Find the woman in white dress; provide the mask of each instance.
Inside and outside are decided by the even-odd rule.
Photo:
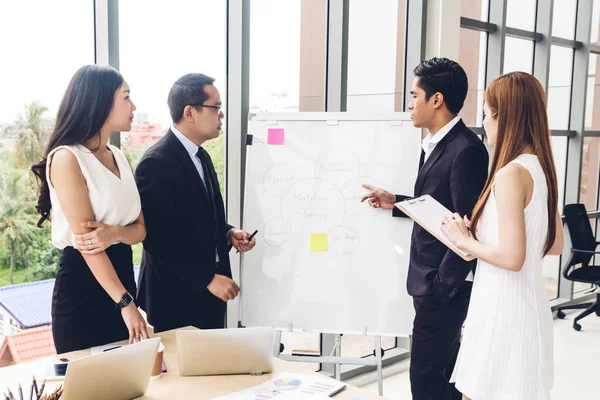
[[[490,175],[473,213],[472,222],[456,214],[442,222],[442,230],[456,246],[479,259],[461,347],[451,381],[467,400],[548,400],[553,382],[553,330],[551,310],[545,289],[542,273],[543,257],[561,254],[563,246],[563,230],[557,207],[557,181],[550,140],[544,90],[535,77],[523,72],[508,73],[494,81],[486,91],[483,123],[490,144],[495,146]]]

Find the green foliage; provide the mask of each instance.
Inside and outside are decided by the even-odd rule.
[[[133,260],[133,265],[140,265],[141,263],[141,259],[143,250],[143,246],[141,242],[132,246]]]
[[[4,128],[0,133],[0,137],[15,141],[17,150],[13,153],[0,149],[0,285],[52,278],[56,273],[60,252],[51,246],[49,226],[39,229],[36,225],[39,217],[35,209],[37,198],[37,186],[29,170],[29,165],[40,160],[51,129],[51,122],[42,117],[48,108],[36,102],[26,105],[24,116]]]
[[[52,121],[44,118],[44,114],[49,110],[38,102],[33,102],[25,106],[25,110],[24,115],[4,128],[2,136],[7,139],[12,139],[16,141],[15,166],[23,168],[28,167],[32,164],[39,161],[43,156],[46,144],[50,135],[52,127]]]
[[[225,135],[221,134],[218,138],[206,142],[203,146],[210,155],[215,168],[217,174],[221,192],[224,196],[225,186],[224,187],[225,176]]]
[[[15,151],[11,152],[0,142],[0,286],[17,283],[55,278],[62,253],[51,244],[50,222],[46,222],[41,229],[36,226],[39,216],[35,209],[37,198],[37,184],[29,170],[31,164],[38,162],[41,158],[51,131],[52,121],[44,118],[47,108],[36,102],[26,105],[23,117],[0,129],[0,138],[15,143]],[[225,136],[221,136],[204,144],[205,149],[209,152],[217,173],[222,194],[225,189]],[[134,172],[145,150],[144,148],[131,148],[125,142],[122,148]],[[142,244],[132,245],[134,266],[141,264]]]

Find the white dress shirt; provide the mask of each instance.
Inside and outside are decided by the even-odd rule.
[[[204,185],[208,194],[208,189],[205,182],[205,175],[200,159],[196,155],[199,149],[199,147],[182,133],[172,124],[171,130],[183,145],[188,153],[201,178]],[[216,262],[219,263],[218,249],[215,249],[216,253]]]

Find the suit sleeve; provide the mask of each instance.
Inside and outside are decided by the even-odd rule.
[[[392,215],[393,217],[397,217],[408,218],[406,214],[396,207],[395,206],[392,210]],[[413,196],[397,195],[395,195],[396,199],[396,203],[398,202],[405,201],[405,200],[413,198]]]
[[[181,281],[189,283],[195,293],[200,293],[205,291],[215,275],[215,265],[202,265],[195,261],[194,254],[179,248],[175,242],[177,240],[173,223],[176,212],[175,207],[176,202],[174,198],[175,192],[172,187],[172,179],[169,175],[170,168],[166,162],[156,157],[151,156],[143,158],[136,170],[136,181],[140,195],[147,233],[144,242],[144,250],[159,263],[160,268],[166,268]]]
[[[466,215],[470,218],[474,207],[484,187],[488,174],[488,164],[489,158],[486,148],[479,146],[468,146],[460,152],[453,162],[450,174],[449,187],[454,210],[462,216]],[[444,302],[454,296],[477,261],[468,262],[464,260],[450,249],[448,249],[438,271],[433,283],[433,295],[439,300]]]

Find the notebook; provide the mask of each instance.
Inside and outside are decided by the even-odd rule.
[[[424,195],[417,198],[411,199],[396,203],[395,206],[407,215],[415,222],[421,226],[440,241],[466,261],[470,261],[475,258],[469,253],[465,252],[453,245],[441,229],[441,223],[444,217],[450,217],[453,213],[435,199],[429,195]]]

